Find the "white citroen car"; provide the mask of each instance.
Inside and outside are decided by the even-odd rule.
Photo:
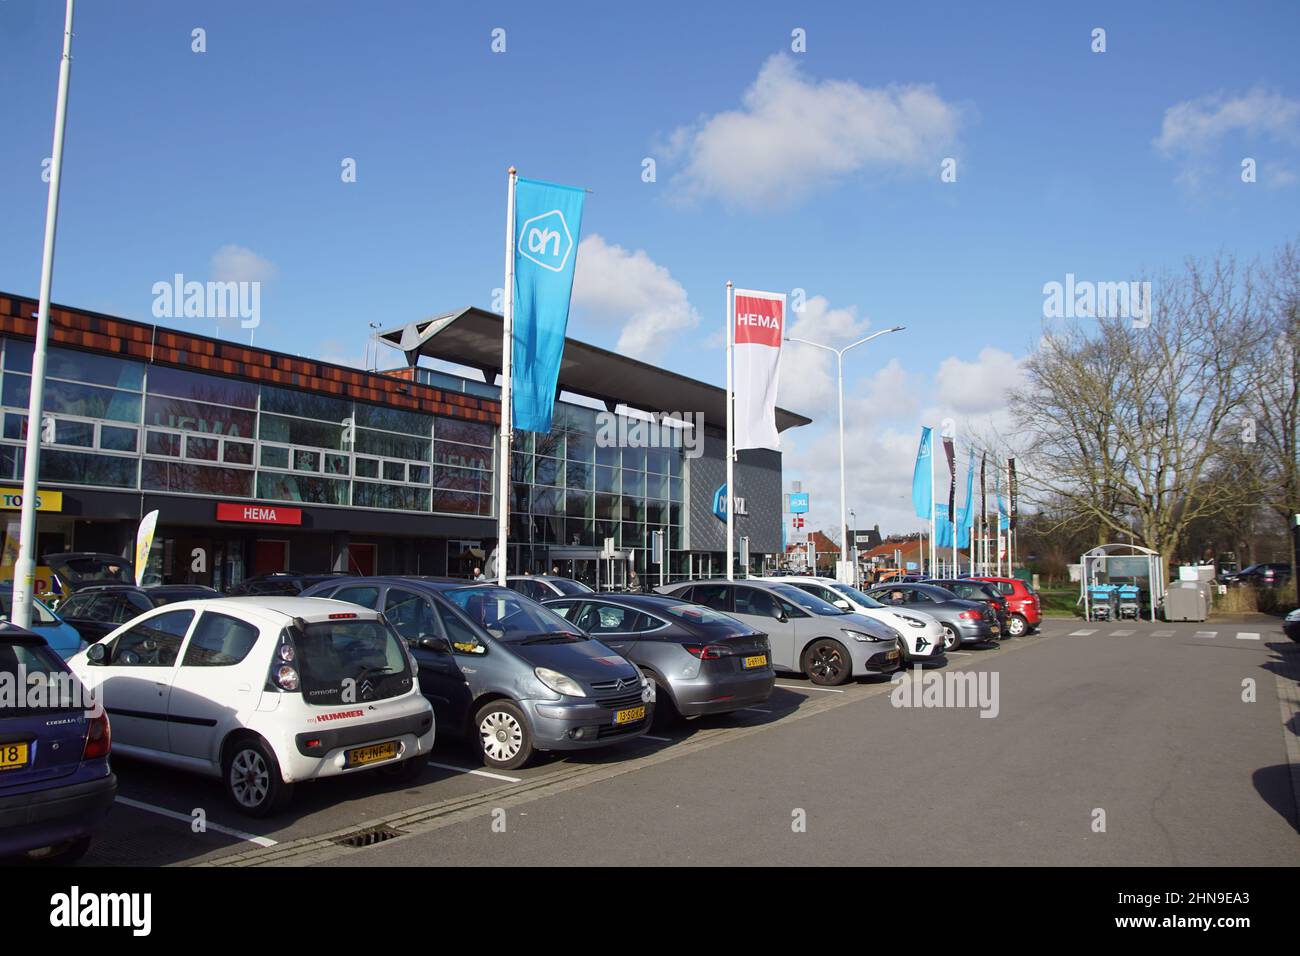
[[[841,609],[850,610],[881,621],[891,627],[903,636],[903,656],[905,662],[935,659],[943,655],[945,648],[945,632],[941,623],[931,615],[923,611],[890,608],[855,588],[830,579],[810,576],[782,576],[758,578],[766,581],[786,583],[800,588]]]
[[[285,806],[298,782],[383,768],[402,778],[417,773],[433,747],[434,721],[431,706],[419,690],[416,664],[405,643],[377,611],[326,599],[265,596],[185,601],[162,606],[119,627],[69,660],[70,667],[98,696],[112,721],[115,749],[122,754],[221,779],[237,809],[252,816],[265,816]]]

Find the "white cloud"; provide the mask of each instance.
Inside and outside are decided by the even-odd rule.
[[[959,121],[959,110],[926,85],[895,85],[879,88],[864,87],[852,81],[807,79],[791,57],[778,53],[763,64],[754,83],[743,94],[741,108],[718,113],[672,132],[666,149],[670,157],[685,155],[685,165],[674,181],[686,197],[712,196],[731,206],[762,207],[783,206],[839,177],[864,170],[907,170],[935,168],[955,139]]]
[[[1020,360],[1005,351],[989,346],[981,350],[976,360],[972,362],[955,356],[948,357],[941,362],[936,375],[936,396],[940,403],[958,415],[975,415],[992,412],[1005,408],[1008,391],[1020,384],[1023,375]]]
[[[275,278],[276,268],[271,262],[246,248],[235,244],[229,244],[220,248],[213,254],[210,264],[210,277],[212,281],[254,281],[262,282]]]
[[[619,245],[609,243],[599,234],[591,234],[579,244],[573,291],[573,306],[598,321],[621,323],[622,327],[615,350],[624,354],[647,360],[662,357],[677,334],[698,324],[699,316],[690,303],[686,291],[665,267],[657,264],[642,249],[632,252]]]
[[[1179,161],[1178,180],[1189,186],[1196,187],[1209,175],[1214,163],[1210,154],[1230,140],[1238,150],[1252,149],[1264,142],[1292,147],[1300,146],[1300,98],[1292,98],[1258,86],[1242,95],[1233,96],[1217,93],[1177,103],[1165,111],[1159,136],[1154,141],[1155,147],[1168,158]],[[1261,164],[1263,170],[1277,170],[1273,185],[1287,184],[1294,179],[1291,171],[1275,162]],[[1271,182],[1261,171],[1260,182]],[[1249,154],[1243,152],[1237,161]]]
[[[833,356],[825,350],[799,343],[785,343],[782,350],[778,400],[780,406],[817,419],[834,410],[836,401],[836,372]],[[827,298],[815,296],[806,300],[802,313],[794,313],[786,335],[805,339],[824,345],[840,347],[865,334],[870,324],[869,320],[857,318],[856,308],[831,308]]]

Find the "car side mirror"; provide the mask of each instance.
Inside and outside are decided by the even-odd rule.
[[[848,601],[844,599],[839,599],[834,601],[834,605],[839,608],[845,610],[850,610],[851,607]]]
[[[100,665],[105,663],[107,659],[107,647],[101,643],[97,643],[90,646],[87,652],[87,658],[90,663]]]
[[[421,635],[420,637],[410,642],[414,646],[424,649],[451,653],[452,649],[450,643],[447,638],[440,636]]]
[[[785,622],[789,619],[786,613],[779,605],[776,605],[773,610],[772,617],[781,622]]]

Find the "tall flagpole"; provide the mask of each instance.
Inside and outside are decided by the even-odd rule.
[[[506,586],[512,427],[512,374],[515,214],[515,202],[517,171],[512,165],[508,171],[508,190],[505,259],[505,282],[503,302],[503,325],[500,446],[498,485],[498,513],[497,584]]]
[[[930,514],[929,572],[930,577],[934,576],[936,572],[935,568],[936,550],[935,544],[936,518],[935,500],[934,465],[936,455],[935,436],[935,431],[931,428],[930,469],[930,489],[931,493]]]
[[[30,380],[18,557],[14,578],[12,622],[23,629],[30,625],[35,568],[35,544],[40,448],[50,303],[60,187],[73,32],[74,0],[66,0],[65,31],[60,69],[46,215],[37,322]]]
[[[733,284],[729,279],[726,285],[726,415],[726,498],[725,502],[726,520],[726,580],[734,580],[734,478],[734,409],[733,376],[734,323],[732,315],[733,299],[732,293]],[[814,574],[815,570],[815,555],[814,551]]]

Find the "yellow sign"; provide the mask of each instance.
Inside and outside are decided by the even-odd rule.
[[[38,490],[36,505],[37,511],[61,512],[63,501],[61,491]],[[0,488],[0,509],[11,510],[19,510],[22,506],[22,488]]]

